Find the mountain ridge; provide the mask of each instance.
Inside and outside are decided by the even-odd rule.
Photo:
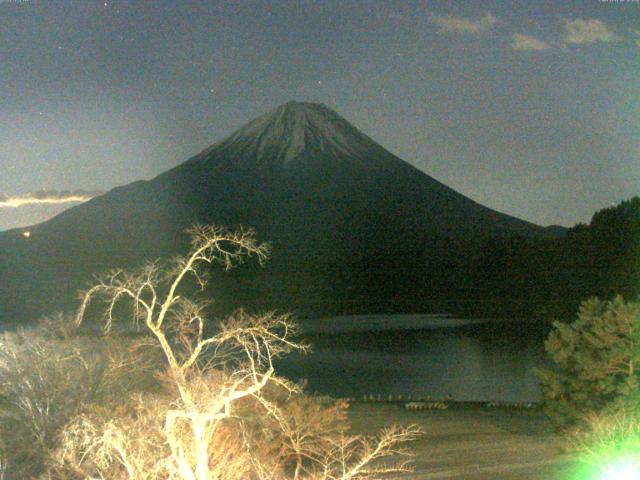
[[[0,249],[7,253],[0,261],[0,277],[8,287],[0,289],[0,318],[24,313],[34,316],[64,305],[95,273],[118,266],[128,268],[142,262],[170,256],[187,248],[188,239],[183,231],[193,223],[212,223],[233,226],[240,224],[256,228],[261,238],[272,241],[274,246],[271,264],[261,274],[249,268],[215,286],[230,299],[255,303],[258,296],[265,299],[260,305],[285,307],[280,301],[302,302],[309,311],[350,305],[367,310],[376,302],[395,308],[419,298],[420,292],[411,282],[423,282],[424,268],[414,264],[434,238],[485,238],[495,236],[545,237],[550,235],[544,228],[482,206],[393,155],[332,110],[322,104],[289,102],[254,120],[179,165],[147,181],[140,181],[119,187],[33,227],[29,240],[21,236],[21,230],[0,233]],[[241,278],[242,290],[230,280]]]

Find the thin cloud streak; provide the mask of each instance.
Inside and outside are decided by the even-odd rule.
[[[488,31],[494,26],[497,21],[496,17],[490,13],[486,13],[483,17],[472,19],[464,17],[449,15],[433,14],[430,18],[431,23],[438,26],[438,33],[464,33],[479,34]]]
[[[512,49],[520,51],[542,51],[550,49],[551,45],[546,42],[527,35],[519,34],[512,34]]]
[[[101,191],[91,191],[77,190],[72,192],[68,191],[43,190],[20,196],[8,196],[0,194],[0,208],[17,208],[28,205],[60,204],[69,203],[81,203],[89,200],[104,193]]]

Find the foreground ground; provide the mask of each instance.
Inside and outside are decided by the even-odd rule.
[[[431,410],[407,411],[400,404],[386,403],[354,403],[349,410],[354,433],[371,433],[390,424],[419,424],[425,430],[425,435],[410,446],[416,454],[415,463],[415,472],[396,477],[400,479],[424,480],[439,479],[486,480],[541,480],[570,479],[572,467],[569,455],[562,452],[559,436],[555,435],[542,412],[536,409],[485,408],[479,405],[452,405],[448,410]]]

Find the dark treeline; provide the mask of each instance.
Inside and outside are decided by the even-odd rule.
[[[565,235],[541,239],[511,238],[480,240],[476,242],[462,242],[457,248],[458,256],[457,265],[462,273],[468,273],[467,279],[460,282],[466,294],[459,304],[461,314],[513,317],[532,317],[545,320],[573,318],[581,301],[592,296],[609,299],[618,294],[631,301],[637,300],[640,294],[640,198],[634,197],[615,206],[597,211],[588,225],[579,224],[567,230]]]
[[[271,298],[273,304],[282,303],[302,314],[444,312],[456,315],[513,318],[535,318],[543,321],[573,319],[581,301],[594,295],[607,300],[620,293],[626,300],[636,300],[640,294],[640,198],[636,197],[597,212],[589,224],[579,224],[560,234],[555,230],[547,237],[469,238],[449,239],[421,236],[398,238],[396,251],[385,246],[385,252],[347,251],[340,257],[326,255],[333,261],[323,261],[322,254],[306,255],[297,261],[301,278],[289,283],[300,286],[300,291],[280,292],[277,299]],[[272,275],[273,285],[277,285],[278,270],[284,267],[275,255],[265,274]],[[323,284],[322,278],[335,280]]]

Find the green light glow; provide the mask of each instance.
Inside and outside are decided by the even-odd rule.
[[[640,464],[632,461],[628,461],[611,465],[604,469],[601,480],[640,480]]]
[[[578,455],[570,474],[565,480],[640,480],[640,397],[637,392],[626,400],[626,404],[617,406],[601,414],[589,417],[587,429],[572,434],[568,439],[571,446]]]
[[[640,480],[640,449],[637,442],[632,442],[628,443],[623,441],[615,445],[599,445],[600,448],[589,451],[588,453],[584,452],[570,468],[566,471],[565,480]]]

